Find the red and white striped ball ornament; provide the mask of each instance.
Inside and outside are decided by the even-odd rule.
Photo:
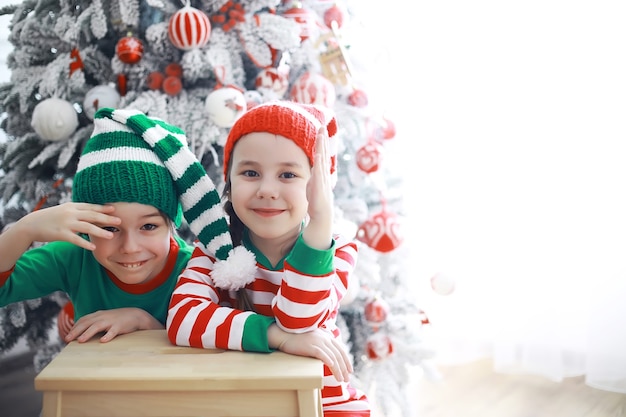
[[[400,231],[400,224],[395,214],[384,210],[375,214],[359,226],[356,238],[370,247],[380,252],[386,253],[394,250],[401,245],[403,241],[403,237]]]
[[[336,101],[336,91],[334,86],[331,81],[326,78],[321,74],[309,71],[300,76],[292,86],[290,93],[290,98],[294,101],[303,104],[313,104],[325,106],[332,109]]]
[[[393,343],[389,336],[381,333],[374,333],[368,337],[366,342],[367,354],[368,358],[374,360],[380,360],[385,359],[391,355],[394,350]]]
[[[282,98],[286,93],[288,91],[289,85],[288,73],[273,67],[269,67],[261,70],[257,75],[255,79],[255,88],[259,91],[272,98]]]
[[[204,12],[189,5],[189,1],[185,6],[172,15],[169,21],[168,32],[169,38],[173,45],[182,50],[187,51],[205,46],[209,41],[211,33],[211,26],[209,18]]]
[[[388,303],[384,300],[378,297],[370,301],[365,305],[364,311],[364,315],[367,321],[373,328],[378,329],[382,323],[386,321],[390,311],[390,307]]]

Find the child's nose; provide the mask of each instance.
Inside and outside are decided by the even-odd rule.
[[[259,182],[259,187],[257,193],[257,198],[270,198],[275,199],[278,195],[278,189],[276,181],[270,178],[266,178]]]
[[[121,251],[125,253],[129,253],[134,252],[139,250],[140,246],[138,237],[131,233],[125,233],[122,238],[121,243],[121,248],[120,246]]]

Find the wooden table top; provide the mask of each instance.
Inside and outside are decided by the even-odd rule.
[[[169,342],[165,330],[143,330],[119,336],[107,343],[100,343],[97,337],[85,343],[71,342],[35,377],[35,388],[40,391],[59,390],[84,391],[119,391],[174,390],[187,391],[261,389],[269,390],[322,389],[323,366],[320,360],[277,352],[269,353],[259,353],[204,349],[174,346]]]

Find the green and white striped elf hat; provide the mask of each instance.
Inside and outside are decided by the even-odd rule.
[[[206,251],[217,259],[211,276],[216,282],[247,283],[253,280],[256,269],[256,262],[253,254],[241,246],[234,248],[220,197],[212,181],[199,161],[189,149],[184,131],[159,119],[151,118],[137,110],[101,108],[94,115],[94,131],[83,149],[73,181],[72,194],[73,201],[100,204],[119,202],[134,202],[154,206],[170,217],[176,226],[180,226],[182,215]]]

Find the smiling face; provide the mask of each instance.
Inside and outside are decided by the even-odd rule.
[[[299,233],[302,222],[307,214],[308,204],[306,190],[311,173],[311,168],[306,154],[291,140],[285,137],[264,132],[255,132],[242,137],[235,146],[232,153],[230,175],[230,200],[237,215],[248,228],[253,242],[264,254],[269,248],[283,247],[283,244],[292,244]]]
[[[116,208],[113,214],[122,220],[121,224],[116,226],[104,225],[99,225],[115,234],[111,240],[90,236],[90,240],[95,244],[96,248],[93,253],[98,262],[105,268],[115,275],[118,279],[126,284],[135,284],[146,283],[159,274],[165,266],[169,253],[172,230],[170,221],[159,210],[152,206],[136,203],[119,202],[110,204]]]

